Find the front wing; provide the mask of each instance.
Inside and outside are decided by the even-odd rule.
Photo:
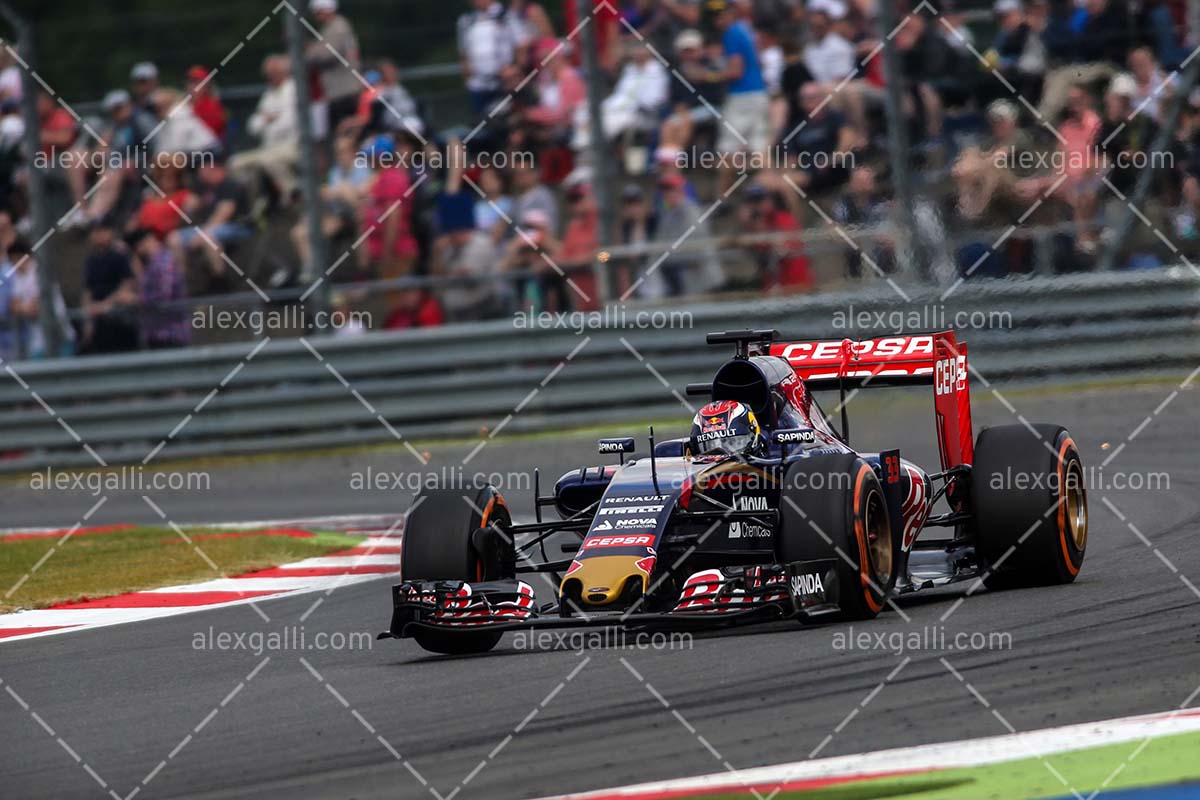
[[[701,629],[780,619],[816,620],[838,612],[837,561],[832,559],[776,565],[711,569],[689,576],[673,608],[665,612],[648,612],[640,601],[621,609],[562,608],[556,600],[538,605],[534,588],[525,581],[514,579],[470,583],[461,581],[407,581],[393,586],[393,615],[388,631],[380,634],[380,638],[407,638],[420,627],[445,631],[508,631],[535,628],[593,627],[619,627],[631,630],[656,629]]]

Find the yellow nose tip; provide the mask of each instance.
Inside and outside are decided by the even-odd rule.
[[[582,566],[564,579],[560,587],[560,598],[576,598],[589,606],[603,606],[615,602],[625,591],[631,580],[636,580],[642,592],[646,589],[646,575],[636,567],[637,558],[630,556],[591,557],[582,561]]]

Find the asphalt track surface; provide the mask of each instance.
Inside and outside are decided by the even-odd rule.
[[[971,652],[836,649],[843,626],[804,628],[790,623],[696,638],[686,652],[602,648],[518,650],[509,636],[490,656],[459,659],[430,657],[410,642],[382,641],[365,650],[251,651],[195,649],[196,633],[280,631],[306,613],[305,635],[381,631],[389,616],[386,580],[336,590],[310,612],[317,594],[261,603],[269,624],[246,606],[0,645],[0,793],[8,797],[128,797],[287,797],[520,798],[688,775],[823,756],[1039,728],[1197,704],[1200,685],[1200,596],[1186,584],[1200,585],[1200,403],[1193,387],[1153,413],[1176,387],[1157,386],[1009,397],[1018,412],[1035,421],[1054,420],[1069,425],[1088,465],[1097,465],[1124,443],[1102,478],[1167,472],[1170,489],[1132,490],[1092,485],[1090,549],[1080,578],[1073,586],[976,595],[955,607],[966,585],[904,600],[907,623],[894,610],[855,630],[888,635],[944,626],[945,633],[1010,633],[1012,649]],[[409,470],[411,455],[399,452],[230,466],[215,479],[209,497],[168,497],[162,507],[182,520],[402,510],[407,497],[351,490],[347,476],[371,461],[378,469]],[[504,470],[539,461],[550,475],[594,456],[588,439],[491,442],[470,463],[477,468]],[[928,462],[933,455],[929,406],[904,399],[885,422],[861,418],[854,427],[857,445],[898,444],[906,456]],[[976,389],[976,426],[1014,421],[1001,402]],[[97,524],[142,514],[138,497],[116,498],[97,515]],[[59,498],[56,524],[69,525],[88,497]],[[471,445],[434,450],[435,462],[458,463]],[[7,512],[18,516],[23,490],[10,486],[2,494]],[[30,505],[22,522],[51,517],[49,505]]]

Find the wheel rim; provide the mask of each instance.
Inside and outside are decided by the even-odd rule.
[[[887,585],[892,569],[893,550],[885,504],[879,492],[872,491],[866,504],[865,528],[867,537],[867,551],[872,579],[881,589]]]
[[[1086,545],[1088,532],[1088,515],[1081,463],[1077,460],[1071,460],[1067,466],[1065,488],[1066,522],[1069,534],[1077,549],[1083,551]]]

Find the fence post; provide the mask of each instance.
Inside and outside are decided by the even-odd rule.
[[[27,162],[29,181],[28,185],[34,249],[43,251],[37,258],[39,295],[39,324],[42,331],[47,358],[59,355],[62,342],[61,330],[56,301],[58,294],[57,282],[53,270],[53,244],[48,245],[54,226],[48,188],[47,171],[39,168],[37,162],[41,150],[40,117],[37,106],[42,87],[34,76],[37,67],[36,42],[36,29],[33,23],[16,12],[8,2],[0,2],[0,14],[16,32],[17,55],[22,71],[22,109],[25,128],[23,142]],[[6,254],[0,254],[0,261],[6,260]]]
[[[899,236],[896,245],[897,267],[901,275],[915,274],[923,279],[927,278],[930,265],[925,260],[921,237],[917,224],[915,198],[909,164],[911,149],[903,111],[903,98],[904,78],[899,58],[891,39],[897,29],[895,3],[888,1],[877,4],[877,34],[883,44],[881,52],[884,60],[885,92],[884,97],[891,172],[895,191],[895,200],[900,210],[898,230]],[[906,250],[915,263],[909,264],[900,263]],[[918,7],[912,14],[923,13]]]
[[[598,242],[603,253],[615,242],[616,219],[613,164],[614,160],[606,149],[601,116],[604,86],[599,57],[595,15],[600,12],[593,5],[592,0],[575,0],[582,29],[581,34],[584,75],[586,81],[589,118],[589,145],[594,190],[599,213]],[[613,280],[607,262],[599,261],[598,275],[600,282],[597,287],[602,305],[611,299]]]
[[[304,44],[305,34],[301,19],[308,9],[308,0],[297,0],[294,12],[284,14],[285,30],[292,75],[295,86],[295,101],[299,130],[299,160],[302,194],[310,256],[308,262],[301,265],[301,279],[311,292],[304,302],[308,328],[312,328],[319,313],[328,310],[329,286],[325,279],[313,289],[314,283],[323,277],[321,273],[328,263],[327,242],[323,232],[323,210],[320,193],[319,157],[314,138],[308,74],[304,56]]]

